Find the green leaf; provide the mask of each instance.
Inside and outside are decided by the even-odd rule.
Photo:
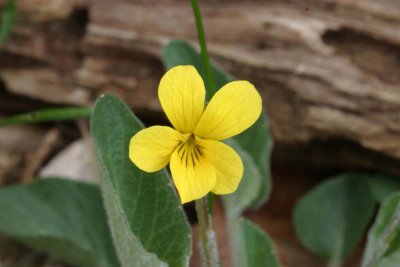
[[[263,112],[260,117],[253,126],[246,131],[239,135],[234,138],[243,149],[245,149],[252,158],[255,164],[258,168],[261,176],[262,177],[257,196],[253,199],[251,207],[257,208],[264,204],[267,200],[269,196],[272,189],[270,165],[270,156],[272,151],[273,143],[273,139],[272,135],[269,130],[268,121],[266,116]]]
[[[73,265],[84,267],[114,267],[119,265],[112,242],[102,201],[98,188],[88,184],[59,179],[43,179],[31,184],[3,187],[0,191],[0,215],[0,232],[13,238],[31,247],[58,257]]]
[[[3,127],[18,124],[22,124],[42,122],[56,121],[67,120],[82,118],[87,118],[91,116],[91,109],[87,108],[81,108],[70,107],[66,108],[57,108],[41,110],[28,113],[22,114],[17,115],[0,120],[0,127]]]
[[[375,200],[380,203],[384,203],[382,202],[390,195],[395,192],[400,191],[400,179],[397,177],[382,175],[379,174],[375,175],[368,175],[368,180],[370,184],[370,187],[374,196]]]
[[[248,153],[238,145],[238,143],[231,139],[225,142],[237,151],[241,156],[244,167],[244,174],[237,191],[231,194],[227,195],[223,197],[223,201],[226,208],[226,212],[227,218],[229,223],[237,218],[239,218],[246,208],[249,207],[256,198],[263,179],[261,175],[258,167],[256,166],[254,161]]]
[[[258,194],[258,190],[263,180],[256,165],[248,153],[241,148],[233,139],[226,142],[231,146],[241,155],[244,166],[246,166],[241,183],[237,191],[230,195],[224,196],[223,201],[226,208],[226,213],[228,228],[229,239],[235,266],[240,267],[246,267],[269,266],[274,267],[279,265],[274,253],[273,245],[269,237],[259,228],[255,225],[240,216],[246,208],[250,206],[252,202]]]
[[[278,259],[271,240],[269,236],[260,228],[256,225],[245,219],[241,219],[240,224],[240,247],[238,251],[237,262],[236,266],[245,267],[276,267],[280,266]]]
[[[351,253],[359,242],[373,214],[375,202],[375,198],[371,191],[367,177],[365,175],[354,173],[350,173],[338,176],[322,183],[313,189],[300,199],[295,207],[293,216],[295,229],[296,233],[303,245],[313,252],[334,262],[340,262]]]
[[[10,33],[12,28],[15,23],[18,11],[17,8],[16,0],[8,0],[5,6],[2,16],[2,18],[0,26],[0,46],[6,41]]]
[[[398,267],[400,260],[400,192],[387,196],[380,209],[374,224],[370,230],[368,236],[368,240],[363,259],[362,267]]]
[[[122,266],[168,266],[172,267],[187,266],[191,250],[191,239],[190,228],[181,205],[174,191],[169,178],[165,170],[155,173],[146,173],[141,171],[130,161],[128,153],[130,139],[134,134],[143,129],[143,125],[131,112],[128,107],[115,96],[107,95],[99,98],[95,106],[92,119],[92,132],[96,149],[98,162],[102,178],[101,185],[106,208],[115,244]]]
[[[267,199],[271,190],[271,183],[269,165],[270,159],[270,155],[272,148],[272,136],[268,129],[268,122],[264,112],[255,124],[243,133],[233,138],[247,155],[241,155],[241,157],[248,157],[247,162],[254,161],[248,167],[245,163],[245,168],[252,168],[256,166],[262,178],[261,183],[256,190],[256,194],[252,194],[253,198],[248,203],[245,208],[251,207],[255,208],[261,206]],[[166,68],[170,68],[179,65],[194,65],[203,78],[205,77],[202,63],[201,56],[191,45],[184,41],[173,40],[163,48],[163,58]],[[217,89],[221,87],[233,79],[215,64],[211,64],[213,76]],[[207,90],[207,100],[211,99],[212,95],[210,94],[211,90]],[[259,177],[250,177],[249,180],[257,180]],[[253,170],[246,172],[253,175]]]

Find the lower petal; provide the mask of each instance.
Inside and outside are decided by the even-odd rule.
[[[158,171],[167,165],[170,159],[172,153],[180,141],[182,141],[183,135],[170,127],[162,126],[153,126],[142,130],[132,137],[130,141],[129,152],[129,156],[132,162],[140,169],[147,172],[153,172]]]
[[[215,187],[211,191],[216,194],[227,194],[232,193],[236,191],[241,180],[243,175],[243,164],[240,156],[236,153],[234,149],[223,143],[218,141],[208,140],[202,140],[198,143],[203,147],[204,157],[209,160],[214,167],[216,171],[216,178],[217,178]]]
[[[216,175],[214,167],[208,161],[201,157],[193,164],[189,164],[185,161],[182,160],[178,152],[177,148],[172,154],[170,163],[170,167],[174,183],[177,189],[182,203],[186,203],[196,199],[199,199],[203,197],[208,193],[209,193],[216,183]]]

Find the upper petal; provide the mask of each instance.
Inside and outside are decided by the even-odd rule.
[[[204,82],[201,77],[193,66],[178,66],[173,68],[172,68],[164,75],[159,84],[158,94],[161,105],[168,118],[176,130],[185,133],[193,132],[204,110],[205,92]]]
[[[250,127],[260,116],[262,109],[262,100],[260,95],[252,84],[246,81],[235,81],[227,84],[223,87],[215,94],[206,108],[195,130],[196,135],[202,138],[217,140],[223,140],[238,134]]]
[[[216,175],[214,167],[206,159],[201,156],[197,158],[190,158],[182,157],[182,150],[181,152],[178,147],[173,153],[171,157],[170,167],[173,180],[179,194],[182,203],[184,203],[204,197],[208,193],[209,193],[216,183]]]
[[[153,126],[142,130],[132,137],[130,141],[129,152],[129,156],[132,162],[140,169],[147,172],[154,172],[160,170],[168,164],[172,153],[177,145],[182,140],[183,136],[182,134],[169,127],[163,126]]]
[[[221,142],[212,140],[202,140],[198,143],[203,147],[204,157],[209,160],[214,167],[216,171],[216,185],[211,191],[216,194],[227,194],[232,193],[236,191],[241,180],[243,175],[243,164],[241,159],[239,155],[229,146]]]

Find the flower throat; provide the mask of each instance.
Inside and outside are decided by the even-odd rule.
[[[184,140],[181,141],[178,145],[176,149],[178,149],[178,154],[183,164],[184,164],[188,167],[193,167],[198,163],[200,159],[203,155],[203,151],[201,150],[205,149],[199,144],[198,139],[193,133],[191,133],[186,135]]]

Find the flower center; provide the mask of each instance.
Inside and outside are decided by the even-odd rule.
[[[185,139],[180,142],[177,147],[177,151],[182,163],[186,165],[186,167],[193,167],[198,163],[200,159],[203,155],[203,148],[199,143],[197,137],[192,133],[185,135]]]

